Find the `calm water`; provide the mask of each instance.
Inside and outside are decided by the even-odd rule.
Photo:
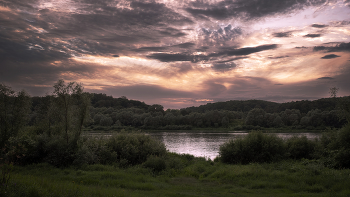
[[[197,156],[209,158],[213,160],[218,154],[219,149],[220,145],[229,140],[230,139],[235,139],[248,134],[246,133],[193,133],[185,132],[181,133],[175,132],[164,132],[160,133],[150,133],[150,135],[164,142],[168,151],[183,154],[191,154]],[[293,136],[305,136],[309,139],[319,138],[320,134],[310,133],[278,133],[277,136],[287,139]]]

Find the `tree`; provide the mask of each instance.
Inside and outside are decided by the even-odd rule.
[[[54,86],[53,96],[54,94],[54,103],[57,107],[58,112],[64,132],[67,143],[68,145],[70,133],[71,135],[72,133],[76,142],[81,134],[83,125],[86,119],[90,117],[88,112],[90,103],[90,97],[88,93],[84,93],[83,90],[84,89],[82,85],[75,82],[65,83],[64,80],[59,80]]]
[[[8,139],[13,136],[16,136],[20,129],[26,124],[31,103],[30,96],[23,90],[17,93],[9,87],[3,84],[0,84],[0,148],[3,148]]]
[[[340,89],[336,87],[332,87],[332,89],[331,87],[329,92],[332,98],[336,98],[338,90]]]
[[[250,110],[246,118],[245,123],[248,125],[260,126],[264,127],[266,123],[265,116],[266,112],[263,109],[259,108],[255,108],[251,110]]]

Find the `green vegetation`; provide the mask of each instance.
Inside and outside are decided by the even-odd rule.
[[[294,130],[321,131],[327,129],[338,129],[345,125],[348,121],[348,115],[349,110],[346,106],[350,101],[350,97],[338,97],[326,98],[313,101],[302,101],[283,103],[277,103],[259,100],[233,101],[210,103],[197,107],[190,107],[178,110],[172,109],[164,110],[163,106],[156,104],[152,105],[148,105],[143,102],[128,99],[124,96],[117,98],[103,94],[85,93],[91,99],[91,105],[89,108],[89,118],[84,125],[85,130],[90,131],[116,131],[132,129],[153,130],[184,130],[219,129],[232,131],[265,130],[282,130],[287,131]],[[32,126],[48,117],[43,118],[43,106],[49,107],[48,103],[52,97],[51,95],[44,97],[32,97],[32,109],[28,124]]]
[[[297,110],[286,109],[278,114],[269,113],[260,108],[255,108],[246,113],[242,112],[223,111],[191,112],[187,114],[182,110],[170,110],[164,111],[161,105],[148,106],[147,113],[140,108],[129,108],[117,110],[117,108],[104,108],[102,113],[95,113],[97,108],[90,107],[91,94],[83,92],[83,87],[75,82],[67,83],[61,80],[54,85],[53,94],[42,97],[35,107],[30,103],[30,97],[23,91],[17,93],[4,85],[0,85],[0,137],[0,196],[199,196],[230,196],[234,195],[261,196],[350,196],[350,172],[350,123],[337,130],[329,129],[319,140],[311,141],[304,137],[295,137],[285,141],[272,134],[264,134],[258,131],[252,132],[240,139],[229,141],[220,147],[220,155],[213,161],[185,154],[181,155],[167,152],[164,144],[141,132],[131,131],[132,127],[115,133],[109,138],[82,136],[83,128],[90,127],[96,121],[103,127],[109,127],[116,121],[113,127],[121,129],[126,126],[124,121],[129,121],[134,126],[144,128],[160,128],[171,127],[176,128],[189,126],[212,128],[230,128],[230,123],[240,123],[240,127],[254,128],[269,127],[279,128],[269,125],[297,125],[305,121],[316,125],[324,124],[319,115],[324,113],[317,110],[310,111],[304,116]],[[349,111],[346,105],[333,120],[338,121],[344,116],[345,124],[349,119]],[[128,101],[125,97],[117,101]],[[89,116],[94,113],[93,122]],[[136,120],[135,114],[141,118]],[[146,105],[134,102],[142,106]]]
[[[7,187],[1,187],[0,196],[18,197],[25,196],[51,196],[55,197],[78,196],[231,196],[235,195],[242,196],[349,196],[350,170],[336,170],[327,168],[315,161],[310,160],[294,161],[284,161],[276,163],[266,164],[230,165],[209,161],[202,158],[193,158],[188,155],[180,155],[168,153],[166,157],[158,158],[161,165],[146,164],[125,168],[121,168],[110,165],[88,165],[82,168],[56,168],[46,164],[37,164],[25,166],[15,166]],[[149,166],[157,166],[155,169]]]

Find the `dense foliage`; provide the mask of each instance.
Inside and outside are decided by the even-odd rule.
[[[198,112],[191,108],[179,110],[166,110],[160,105],[147,105],[141,102],[129,100],[123,97],[117,99],[101,94],[92,94],[84,92],[82,85],[74,82],[68,83],[60,80],[54,85],[52,94],[44,97],[36,97],[31,100],[36,104],[31,104],[30,96],[23,91],[17,93],[5,85],[0,86],[0,91],[1,112],[0,116],[1,152],[0,158],[2,163],[9,162],[20,164],[27,164],[44,162],[57,166],[81,166],[89,164],[117,164],[122,167],[141,164],[160,172],[164,167],[164,163],[161,158],[167,153],[164,144],[154,140],[149,136],[139,133],[120,132],[108,138],[97,138],[82,136],[83,128],[102,130],[106,128],[120,131],[128,127],[159,129],[182,129],[212,127],[221,127],[241,129],[257,129],[266,127],[321,128],[344,127],[337,132],[330,132],[324,135],[318,143],[304,138],[294,138],[284,141],[272,135],[266,135],[260,132],[252,132],[244,138],[228,142],[220,148],[220,160],[227,163],[239,163],[244,164],[258,162],[272,162],[284,159],[321,159],[326,166],[340,168],[350,168],[349,126],[344,126],[349,119],[348,97],[339,98],[330,98],[328,104],[330,111],[322,111],[318,109],[312,109],[305,114],[298,109],[288,109],[278,112],[272,112],[273,102],[248,101],[232,102],[225,103],[246,103],[242,106],[255,106],[248,111],[217,110],[216,109],[200,112],[203,106],[197,108]],[[339,106],[333,105],[335,100],[339,99]],[[325,103],[327,99],[323,99],[321,103]],[[209,104],[205,106],[216,106]]]
[[[274,135],[267,135],[260,132],[250,132],[246,137],[234,140],[231,140],[222,145],[219,152],[221,161],[225,163],[238,163],[243,164],[254,163],[258,162],[259,163],[277,161],[283,159],[286,152],[285,147],[283,140],[279,138]]]
[[[123,128],[130,127],[145,129],[180,130],[196,128],[226,128],[232,130],[248,130],[266,128],[281,128],[304,129],[315,130],[313,129],[340,128],[348,122],[347,117],[349,110],[346,109],[346,102],[350,102],[350,97],[344,97],[340,98],[334,98],[322,99],[314,101],[305,101],[285,103],[280,104],[271,102],[255,100],[243,101],[232,101],[215,103],[197,107],[192,107],[179,110],[171,109],[163,110],[162,105],[152,105],[150,106],[131,104],[115,107],[90,107],[90,113],[91,119],[86,126],[91,129],[96,130],[119,130]],[[124,99],[125,103],[135,101],[126,99],[124,96],[113,101],[120,101]],[[296,108],[287,108],[286,106],[291,107]],[[307,111],[304,109],[311,109]]]
[[[252,132],[243,138],[229,141],[223,144],[220,148],[218,159],[225,163],[234,164],[262,163],[269,162],[273,162],[288,159],[297,160],[304,159],[317,160],[325,166],[333,168],[350,168],[350,126],[348,125],[337,131],[329,132],[323,134],[320,140],[308,140],[305,136],[299,137],[293,137],[287,140],[283,140],[272,134],[264,134],[261,132]]]

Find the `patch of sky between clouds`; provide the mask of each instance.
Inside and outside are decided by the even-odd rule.
[[[145,66],[153,68],[164,68],[164,62],[160,62],[155,60],[151,60],[135,57],[119,56],[121,57],[113,57],[93,56],[74,56],[73,59],[80,62],[91,63],[99,64],[102,66],[112,66],[121,67],[140,66]]]
[[[39,10],[44,9],[48,9],[60,12],[77,13],[83,14],[83,8],[87,6],[73,0],[39,0],[39,1],[35,7],[39,9]]]
[[[258,22],[253,25],[253,29],[257,30],[271,28],[299,27],[303,27],[308,26],[314,24],[326,24],[330,22],[337,21],[341,21],[345,20],[350,19],[350,9],[343,2],[339,2],[334,5],[326,7],[327,11],[323,10],[321,12],[317,12],[318,8],[309,8],[302,11],[301,12],[291,13],[287,15],[271,17],[269,17],[264,20]]]

